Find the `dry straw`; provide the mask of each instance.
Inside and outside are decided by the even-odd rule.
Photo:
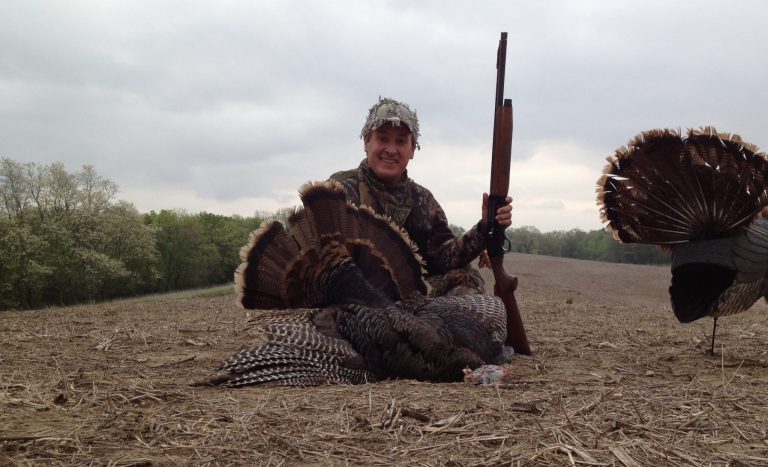
[[[209,299],[158,299],[26,312],[0,313],[0,464],[89,465],[446,465],[460,466],[527,465],[621,466],[764,465],[768,462],[768,346],[764,303],[728,323],[718,341],[722,344],[716,357],[707,357],[709,320],[684,326],[675,322],[665,298],[667,268],[618,265],[510,254],[508,268],[520,274],[519,302],[537,354],[532,358],[518,357],[509,367],[511,376],[499,386],[478,386],[394,381],[362,386],[327,386],[307,389],[255,388],[236,390],[190,387],[188,383],[205,376],[222,359],[254,339],[232,297]]]

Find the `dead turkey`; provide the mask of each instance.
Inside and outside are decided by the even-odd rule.
[[[409,378],[430,381],[460,381],[464,376],[463,369],[505,361],[509,352],[504,346],[506,334],[506,313],[503,303],[496,297],[473,295],[427,298],[420,257],[404,231],[366,207],[357,207],[347,202],[343,188],[336,182],[307,183],[299,191],[303,206],[289,215],[287,231],[278,221],[266,221],[241,252],[242,263],[235,274],[238,301],[246,308],[256,310],[248,322],[262,338],[254,347],[243,350],[225,361],[211,382],[218,385],[235,386],[252,384],[315,385],[326,383],[361,383],[389,378]]]
[[[671,249],[672,282],[669,290],[673,311],[680,322],[689,322],[708,316],[715,318],[744,311],[766,294],[766,274],[768,270],[768,220],[758,214],[768,202],[766,183],[768,176],[768,160],[755,146],[744,142],[738,135],[717,132],[713,127],[687,131],[686,137],[677,131],[667,129],[642,132],[609,158],[597,188],[601,217],[618,241],[666,245]]]

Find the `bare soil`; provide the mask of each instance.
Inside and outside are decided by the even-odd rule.
[[[245,328],[245,312],[234,304],[234,295],[205,298],[159,296],[86,306],[0,313],[0,465],[232,465],[588,465],[768,465],[768,323],[764,302],[746,312],[719,320],[716,356],[708,354],[711,318],[685,325],[676,322],[668,302],[668,267],[622,265],[510,253],[506,268],[520,277],[518,298],[535,356],[517,356],[508,367],[513,377],[500,385],[433,384],[404,380],[357,386],[330,385],[312,388],[249,388],[233,390],[188,385],[209,376],[218,362],[248,344],[252,337]]]

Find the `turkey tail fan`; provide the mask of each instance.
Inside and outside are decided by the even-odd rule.
[[[609,160],[598,182],[597,199],[602,220],[617,240],[628,243],[673,244],[694,240],[725,237],[733,234],[735,228],[748,224],[764,205],[768,204],[768,192],[765,185],[768,171],[768,162],[765,155],[758,152],[755,146],[742,141],[738,135],[719,133],[711,126],[689,131],[685,137],[675,130],[659,129],[640,133],[624,147],[620,147]]]
[[[241,249],[240,256],[242,262],[235,272],[235,283],[238,296],[237,301],[244,307],[249,309],[260,308],[266,309],[277,308],[285,308],[288,303],[284,285],[287,279],[287,272],[285,265],[292,262],[301,252],[292,237],[287,234],[281,223],[275,220],[266,220],[260,228],[251,234],[249,243]]]
[[[342,236],[348,243],[350,239],[356,239],[360,238],[360,224],[358,207],[350,201],[346,201],[347,209],[347,214],[349,215],[344,216],[344,220],[342,230]]]
[[[426,294],[427,288],[423,276],[425,272],[422,259],[418,253],[416,245],[411,241],[407,233],[388,218],[375,213],[370,207],[363,205],[358,208],[360,239],[352,239],[351,243],[355,248],[357,254],[355,260],[367,276],[375,278],[385,272],[385,279],[388,275],[397,288],[398,295],[397,299],[405,298],[415,293]],[[379,278],[378,283],[383,279]]]
[[[347,202],[344,189],[338,182],[317,182],[304,184],[299,191],[304,207],[295,209],[287,218],[288,230],[277,221],[269,220],[251,235],[250,243],[241,250],[241,263],[235,274],[239,303],[247,309],[266,309],[323,306],[334,302],[346,290],[356,292],[345,294],[350,303],[388,303],[415,293],[426,293],[426,284],[422,277],[424,270],[415,246],[404,231],[387,219],[364,207],[359,209]],[[354,283],[360,287],[350,287]]]
[[[319,267],[328,266],[328,262],[341,262],[344,258],[332,255],[328,251],[318,250],[319,246],[308,237],[300,237],[298,242],[296,232],[303,232],[303,228],[313,231],[301,210],[290,216],[298,227],[287,232],[281,223],[272,219],[265,221],[259,229],[251,234],[249,243],[241,249],[240,256],[242,261],[235,273],[235,279],[238,301],[245,309],[282,309],[292,307],[310,307],[326,302],[326,284],[321,276],[317,276]]]
[[[346,201],[346,192],[341,184],[335,181],[307,183],[300,188],[300,196],[310,219],[318,234],[326,243],[337,240],[347,248],[354,262],[362,271],[366,279],[376,288],[397,293],[392,298],[396,299],[404,297],[416,292],[426,293],[426,285],[422,278],[424,270],[415,246],[410,240],[407,233],[387,218],[377,214],[366,206],[356,207]]]
[[[313,222],[309,219],[305,210],[301,207],[297,207],[288,215],[287,220],[290,235],[294,240],[301,251],[315,251],[318,247],[319,235]]]
[[[299,193],[307,218],[314,227],[319,239],[326,242],[333,240],[341,241],[344,228],[344,220],[348,216],[347,210],[346,193],[341,185],[333,180],[325,182],[308,182],[299,188]]]
[[[619,148],[606,166],[597,188],[602,219],[619,241],[669,245],[672,279],[669,291],[672,308],[678,320],[687,323],[706,316],[717,317],[741,312],[751,307],[766,291],[768,268],[768,219],[757,214],[768,202],[767,178],[768,160],[755,146],[744,142],[739,135],[717,132],[712,126],[688,130],[685,136],[674,130],[653,130],[639,134],[625,147]]]

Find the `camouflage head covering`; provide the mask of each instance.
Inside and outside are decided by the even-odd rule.
[[[406,125],[412,134],[415,145],[419,148],[418,139],[420,135],[419,130],[418,119],[415,111],[412,111],[406,103],[389,98],[383,98],[379,97],[379,101],[371,108],[360,135],[361,139],[365,139],[370,132],[385,124],[389,123],[395,126]]]

